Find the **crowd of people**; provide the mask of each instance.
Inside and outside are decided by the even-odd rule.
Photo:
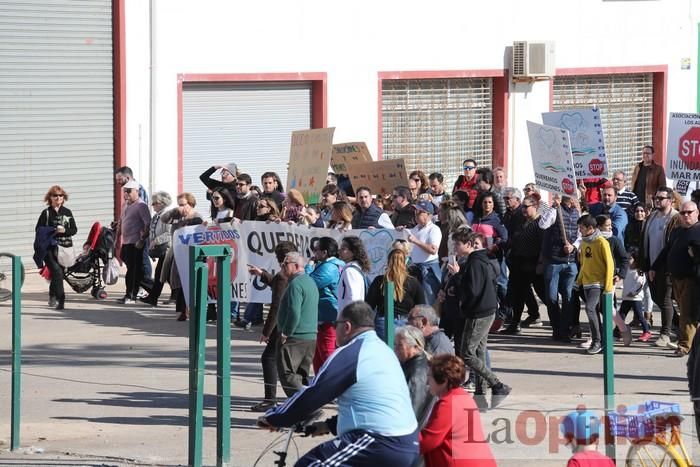
[[[503,168],[479,167],[474,159],[465,159],[452,190],[445,189],[443,174],[414,170],[407,183],[384,196],[364,187],[352,187],[347,177],[329,173],[318,205],[308,205],[298,190],[283,191],[279,175],[265,171],[258,186],[233,163],[209,167],[199,178],[207,188],[208,214],[196,211],[197,201],[191,193],[178,193],[174,209],[168,192],[155,192],[150,199],[127,166],[115,173],[126,200],[116,227],[119,256],[126,268],[124,305],[140,301],[156,307],[165,282],[169,284],[180,321],[189,316],[171,245],[172,232],[187,225],[252,221],[285,222],[336,229],[395,229],[405,231],[405,237],[392,245],[384,272],[370,281],[368,255],[359,237],[319,238],[312,247],[313,257],[307,260],[292,242],[278,242],[274,252],[281,269],[275,274],[252,266],[249,271],[272,289],[272,302],[265,318],[261,303],[248,303],[243,314],[233,302],[229,311],[209,306],[207,320],[229,319],[246,328],[262,324],[264,399],[250,410],[266,413],[260,423],[270,427],[289,426],[319,411],[328,401],[338,400],[339,415],[316,424],[317,434],[331,432],[338,437],[306,454],[299,466],[337,456],[410,465],[420,449],[425,465],[496,465],[479,425],[478,410],[497,407],[513,390],[492,371],[488,343],[489,334],[520,335],[524,329],[544,326],[536,296],[546,307],[553,341],[579,347],[589,355],[599,354],[605,345],[600,308],[606,294],[614,294],[615,338],[630,346],[633,328],[640,327],[637,342],[652,342],[680,357],[690,353],[698,319],[698,266],[700,259],[699,189],[686,202],[667,185],[663,168],[654,161],[652,146],[645,146],[628,187],[624,171],[613,172],[611,179],[581,179],[577,196],[555,196],[545,201],[532,182],[521,189],[508,186]],[[60,244],[67,244],[77,230],[70,211],[62,205],[68,195],[57,185],[50,189],[36,229],[47,227]],[[45,260],[52,273],[49,304],[62,310],[66,304],[54,247],[50,247]],[[393,354],[386,345],[385,302],[393,300],[395,341]],[[456,404],[477,414],[462,421],[449,416]],[[279,381],[288,400],[279,405],[276,390]],[[654,327],[652,306],[660,308],[660,326]],[[468,440],[469,454],[459,453],[458,440]],[[586,335],[580,321],[582,301],[588,323]]]

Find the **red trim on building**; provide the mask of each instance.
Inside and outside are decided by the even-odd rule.
[[[126,165],[126,72],[125,29],[125,15],[124,0],[112,0],[112,17],[113,65],[113,153],[115,170]],[[114,218],[119,219],[123,201],[121,187],[117,186],[112,175],[112,182],[114,186]]]
[[[504,69],[486,69],[482,70],[455,70],[405,71],[387,71],[378,73],[378,113],[377,160],[383,159],[383,134],[382,111],[382,80],[433,79],[468,78],[493,78],[492,162],[493,166],[503,166],[507,174],[508,158],[508,110],[509,92],[508,71]]]
[[[603,67],[573,68],[559,68],[555,70],[555,76],[594,75],[626,74],[643,73],[653,73],[653,97],[652,126],[652,141],[648,143],[653,145],[655,149],[655,158],[658,163],[665,166],[666,158],[666,129],[668,70],[668,65],[643,65],[639,66]],[[553,101],[554,95],[553,80],[550,80],[550,99],[549,110],[553,111]]]
[[[186,83],[223,83],[266,82],[312,81],[311,93],[311,128],[325,128],[327,124],[327,72],[300,72],[298,73],[252,73],[230,74],[178,74],[177,93],[177,139],[178,153],[177,157],[178,169],[178,192],[182,192],[183,186],[183,86]]]

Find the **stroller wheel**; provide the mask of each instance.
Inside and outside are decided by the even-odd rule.
[[[103,289],[101,288],[99,289],[98,290],[96,296],[97,299],[101,300],[105,300],[108,296],[107,292]]]

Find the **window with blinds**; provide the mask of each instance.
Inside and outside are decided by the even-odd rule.
[[[382,80],[382,141],[383,157],[387,159],[403,158],[409,171],[419,169],[427,173],[438,172],[443,173],[448,190],[462,171],[462,161],[466,158],[474,158],[480,166],[492,166],[492,78],[456,78],[445,79]]]
[[[597,105],[601,110],[605,146],[609,164],[609,177],[617,170],[622,170],[630,178],[635,164],[641,160],[641,147],[652,143],[653,115],[653,75],[649,73],[635,74],[591,75],[554,77],[554,85],[553,110],[557,111]]]

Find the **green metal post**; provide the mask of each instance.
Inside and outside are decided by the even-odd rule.
[[[230,430],[231,426],[230,415],[231,411],[230,402],[230,347],[231,325],[229,315],[230,311],[231,287],[230,273],[231,263],[231,249],[226,247],[222,251],[223,256],[217,257],[217,291],[218,295],[217,306],[218,313],[217,326],[217,466],[221,467],[229,465],[230,459]]]
[[[393,349],[394,345],[394,332],[395,334],[394,325],[394,283],[388,280],[385,285],[384,293],[385,327],[385,340],[388,346]]]
[[[604,293],[603,298],[602,305],[604,341],[604,395],[605,413],[608,414],[615,410],[614,368],[613,335],[613,297],[612,293]],[[609,418],[605,417],[606,422],[605,427],[606,455],[612,459],[615,459],[615,441],[610,432]]]
[[[12,348],[11,405],[11,450],[14,451],[20,448],[21,388],[21,274],[21,257],[16,256],[12,258]]]
[[[190,327],[189,349],[190,353],[189,408],[188,466],[201,467],[202,461],[203,402],[205,358],[205,346],[206,330],[205,315],[207,296],[207,276],[208,269],[206,263],[198,261],[202,248],[198,246],[190,246],[189,259],[190,279],[189,283]]]

